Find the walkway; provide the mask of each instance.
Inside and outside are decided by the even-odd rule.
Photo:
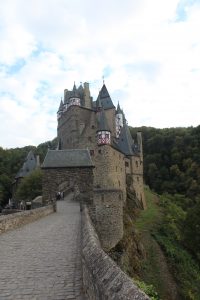
[[[63,201],[57,201],[58,212],[50,215],[37,221],[24,226],[18,229],[0,235],[0,300],[48,300],[56,300],[75,299],[82,300],[82,279],[80,249],[80,214],[79,203],[72,202],[69,197]]]

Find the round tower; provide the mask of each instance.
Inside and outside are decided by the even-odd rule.
[[[107,120],[105,114],[104,109],[99,107],[98,116],[98,121],[97,138],[97,144],[100,145],[106,145],[111,143],[111,132],[107,123]]]

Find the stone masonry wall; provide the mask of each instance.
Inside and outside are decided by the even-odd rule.
[[[0,234],[5,232],[7,231],[32,222],[40,218],[48,215],[54,212],[53,206],[51,205],[50,205],[32,210],[24,211],[12,214],[0,216]]]
[[[131,159],[131,172],[133,183],[133,187],[136,193],[136,196],[140,202],[141,202],[144,209],[146,208],[146,203],[144,193],[143,173],[143,161],[141,156],[133,156]]]
[[[122,191],[115,189],[94,189],[94,211],[93,216],[94,220],[93,221],[95,225],[95,229],[97,230],[99,238],[100,238],[101,244],[104,250],[109,250],[115,246],[123,237],[123,204]]]
[[[125,168],[124,155],[118,151],[108,145],[103,145],[105,146],[100,146],[95,149],[95,154],[94,161],[95,165],[94,174],[94,186],[99,188],[106,189],[118,189],[122,190],[123,194],[123,199],[125,203],[126,199],[126,185]]]
[[[83,274],[83,281],[84,289],[86,296],[88,300],[144,300],[151,299],[138,288],[133,282],[115,263],[102,249],[97,235],[93,227],[86,208],[84,208],[82,219],[82,252]]]
[[[54,201],[60,185],[64,182],[69,182],[70,187],[78,186],[79,190],[83,195],[87,195],[87,204],[90,205],[92,201],[93,197],[93,171],[91,167],[85,168],[87,167],[79,167],[81,168],[75,167],[77,168],[50,168],[42,169],[43,171],[43,199],[44,203],[48,203]]]

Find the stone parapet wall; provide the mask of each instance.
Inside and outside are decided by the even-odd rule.
[[[54,212],[53,205],[49,205],[47,206],[31,210],[19,212],[13,214],[0,216],[0,234],[12,229],[14,229],[21,226],[34,221],[40,218],[48,215]]]
[[[131,299],[144,300],[151,299],[141,291],[133,282],[115,263],[106,253],[102,250],[100,242],[92,224],[86,206],[83,211],[82,218],[82,251],[83,273],[83,281],[84,289],[86,296],[87,300],[127,300]]]

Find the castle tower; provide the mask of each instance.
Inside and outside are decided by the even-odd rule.
[[[96,109],[98,110],[99,101],[101,101],[101,104],[104,109],[106,118],[108,123],[108,125],[111,131],[111,137],[114,138],[115,138],[116,134],[116,130],[115,113],[115,107],[110,96],[106,87],[104,83],[99,93],[96,103]]]
[[[89,83],[85,82],[84,85],[83,91],[84,99],[84,107],[90,109],[92,108],[92,97],[90,95]]]
[[[67,104],[67,108],[68,108],[73,105],[81,106],[79,105],[81,105],[80,101],[80,97],[76,88],[75,82],[74,85],[72,93],[69,98],[69,100]]]
[[[97,138],[98,136],[97,144],[100,145],[107,145],[111,143],[111,132],[108,125],[105,114],[104,109],[99,107],[99,111],[97,112],[98,116],[98,121]],[[99,103],[101,102],[99,99]]]

